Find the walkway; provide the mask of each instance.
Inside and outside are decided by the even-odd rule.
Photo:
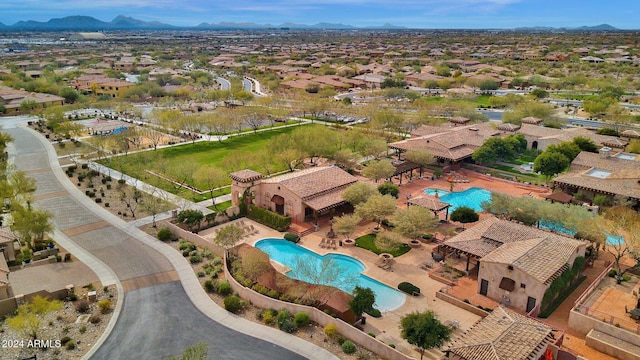
[[[293,336],[238,318],[216,305],[202,289],[188,262],[175,250],[138,229],[134,224],[127,223],[97,205],[70,183],[58,164],[55,152],[49,142],[33,130],[26,128],[13,128],[6,131],[14,137],[14,145],[9,149],[17,167],[33,177],[37,183],[34,205],[53,214],[55,230],[54,239],[91,268],[105,285],[117,284],[120,294],[119,301],[109,328],[86,357],[96,359],[130,358],[157,359],[179,354],[187,346],[203,341],[209,344],[210,353],[219,358],[234,359],[238,358],[255,359],[273,358],[290,359],[312,358],[319,359],[334,359],[333,355],[325,350]]]

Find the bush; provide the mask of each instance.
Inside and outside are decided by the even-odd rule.
[[[337,338],[337,342],[340,346],[344,343],[346,339],[345,340],[342,336],[338,336]]]
[[[191,255],[190,260],[190,261],[192,264],[196,264],[201,263],[203,259],[201,255],[197,253],[193,255]]]
[[[617,271],[615,269],[611,269],[608,273],[607,275],[610,277],[615,277],[617,275]]]
[[[203,285],[204,288],[207,293],[213,293],[217,291],[217,287],[215,282],[212,280],[206,280]]]
[[[280,329],[282,323],[286,320],[290,320],[291,318],[291,316],[287,309],[283,309],[279,311],[277,315],[277,320],[278,326]]]
[[[333,323],[329,323],[331,324],[326,325],[323,330],[326,337],[330,338],[332,339],[336,337],[337,333],[337,326]]]
[[[65,349],[68,350],[74,350],[76,347],[76,342],[73,340],[69,340],[65,345]]]
[[[368,335],[374,338],[376,338],[376,335],[374,333],[370,332],[369,331]]]
[[[172,239],[173,237],[173,235],[170,229],[166,227],[165,227],[161,229],[160,229],[157,234],[157,238],[162,241],[167,241]]]
[[[365,313],[366,313],[375,318],[379,318],[382,316],[380,311],[379,310],[375,308],[371,308],[371,309],[365,311]]]
[[[101,322],[101,319],[99,315],[97,314],[95,314],[91,316],[89,320],[92,324],[97,324]]]
[[[198,271],[197,273],[197,277],[201,278],[205,276],[206,275],[204,271]]]
[[[90,305],[87,300],[80,300],[76,305],[76,311],[80,313],[86,313],[89,311]]]
[[[81,334],[85,333],[87,328],[85,328],[87,327],[83,325],[83,327],[82,325],[79,329],[79,331]]]
[[[291,242],[296,243],[298,243],[300,239],[300,237],[296,234],[291,233],[287,233],[284,235],[284,239]]]
[[[262,312],[261,317],[264,324],[266,324],[271,325],[275,323],[277,313],[273,310],[271,309],[267,309]]]
[[[62,346],[64,346],[69,342],[73,340],[68,336],[65,336],[63,337],[62,337],[60,341]]]
[[[112,302],[110,300],[106,299],[99,301],[97,304],[102,314],[105,314],[111,311],[112,306]]]
[[[406,293],[414,296],[420,294],[420,288],[408,282],[402,282],[398,285],[398,289]]]
[[[76,294],[75,293],[71,293],[68,297],[69,301],[76,301],[78,299]]]
[[[630,281],[631,279],[631,275],[625,273],[625,274],[622,275],[622,281]]]
[[[220,283],[219,282],[218,288],[217,290],[218,294],[223,295],[223,296],[231,294],[232,290],[232,289],[229,283],[226,280]]]
[[[290,318],[285,320],[279,323],[279,325],[280,330],[281,330],[288,333],[292,333],[296,331],[297,329],[295,325],[291,320]]]
[[[245,305],[244,303],[238,296],[234,295],[230,295],[224,299],[224,306],[227,311],[234,313],[236,313],[242,309]]]
[[[291,218],[282,216],[274,212],[251,205],[251,210],[248,214],[248,217],[262,224],[270,227],[278,231],[282,232],[286,231],[291,223]]]
[[[310,319],[309,315],[305,312],[300,312],[295,315],[293,323],[297,328],[301,328],[306,326],[310,323]]]

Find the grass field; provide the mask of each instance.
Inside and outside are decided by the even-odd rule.
[[[491,106],[490,101],[491,95],[479,95],[472,98],[451,99],[455,102],[466,103],[472,104],[477,107],[484,106],[482,107],[487,107]],[[425,97],[420,100],[427,103],[437,103],[442,102],[446,98],[439,96],[433,96],[431,97]]]
[[[174,179],[178,178],[177,172],[187,164],[194,169],[205,167],[215,167],[223,169],[225,161],[233,161],[241,157],[245,157],[249,154],[258,154],[270,151],[267,147],[271,139],[281,134],[288,134],[298,127],[286,127],[268,131],[236,136],[222,142],[218,141],[189,143],[177,146],[122,156],[115,159],[98,161],[103,165],[112,167],[129,175],[155,186],[193,201],[199,201],[211,198],[208,193],[200,195],[193,191],[183,188],[179,189],[172,183],[153,175],[149,171]],[[195,183],[191,178],[187,183],[201,190],[206,190],[204,184]],[[274,162],[271,166],[273,172],[285,170],[284,164],[279,165]],[[229,193],[230,189],[226,188],[216,192],[213,196],[217,196]],[[248,167],[258,171],[265,172],[256,165],[252,165],[247,161]],[[230,178],[227,184],[232,183]],[[300,125],[304,126],[315,126],[313,125]]]
[[[356,246],[363,248],[375,253],[375,254],[388,253],[395,257],[399,257],[407,252],[412,249],[406,244],[398,244],[395,249],[387,250],[383,250],[378,248],[375,243],[376,234],[368,234],[360,237],[356,239]]]

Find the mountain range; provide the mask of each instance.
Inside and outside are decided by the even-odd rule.
[[[348,30],[365,29],[398,30],[407,28],[402,26],[398,26],[387,23],[381,26],[358,27],[346,24],[321,22],[313,25],[300,24],[287,22],[279,25],[265,24],[260,24],[249,22],[230,22],[208,23],[204,22],[196,26],[190,27],[181,27],[154,21],[148,22],[120,15],[109,22],[105,22],[90,16],[70,16],[62,18],[53,18],[46,22],[42,22],[30,20],[26,21],[20,21],[12,25],[7,25],[0,22],[0,31],[103,31],[126,30],[217,30],[244,29],[292,29],[301,30],[305,29],[314,30]],[[614,31],[619,29],[607,24],[603,24],[595,26],[585,26],[574,28],[532,27],[513,29],[524,31],[552,31],[556,30],[569,31]]]

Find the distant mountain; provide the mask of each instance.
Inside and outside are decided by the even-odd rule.
[[[274,28],[275,26],[268,24],[258,24],[250,22],[239,22],[241,23],[233,22],[205,23],[207,22],[199,24],[194,28],[199,29],[261,29]]]
[[[595,26],[583,26],[575,28],[563,27],[546,27],[542,26],[528,27],[520,27],[513,30],[520,31],[614,31],[621,30],[608,24],[602,24]]]
[[[55,18],[45,22],[31,21],[20,21],[14,24],[0,28],[5,30],[30,31],[60,31],[64,30],[87,31],[122,30],[138,30],[147,29],[151,30],[160,29],[171,29],[176,27],[158,22],[147,22],[120,15],[110,22],[105,22],[89,16],[70,16],[62,18]]]
[[[399,30],[408,29],[407,27],[394,25],[389,23],[385,23],[384,25],[380,26],[369,26],[365,28],[370,29],[380,29],[395,30]]]
[[[615,27],[608,24],[599,24],[601,25],[591,26],[582,26],[575,29],[575,30],[588,31],[614,31],[619,30],[619,29]]]

